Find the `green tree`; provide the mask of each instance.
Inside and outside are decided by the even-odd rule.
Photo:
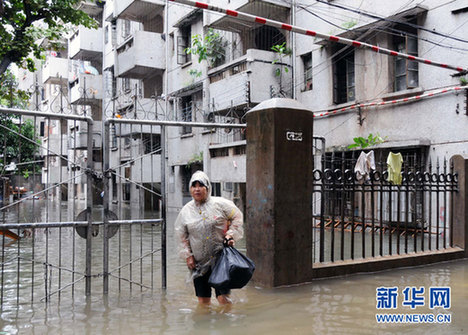
[[[0,161],[0,174],[3,174],[3,170],[5,166],[10,164],[14,160],[17,164],[22,163],[18,168],[18,173],[28,176],[33,169],[39,166],[27,163],[35,160],[38,149],[39,140],[34,141],[35,129],[34,124],[31,120],[27,120],[21,124],[18,116],[9,114],[0,113],[0,157],[3,157]],[[8,68],[4,73],[0,75],[0,105],[18,108],[26,108],[29,100],[30,94],[17,88],[18,84],[16,78]]]
[[[8,69],[2,74],[0,74],[0,105],[18,108],[26,108],[30,96],[29,92],[22,90],[18,89],[18,84],[16,79],[12,72]]]
[[[13,161],[18,165],[18,173],[28,175],[36,165],[26,163],[35,161],[39,146],[40,140],[36,139],[34,142],[35,128],[33,121],[28,119],[21,123],[15,122],[16,118],[0,114],[0,148],[2,148],[2,152],[0,154],[3,158],[0,164],[0,171],[3,171],[3,168],[8,165]]]
[[[6,71],[10,64],[14,63],[31,71],[35,71],[34,61],[31,56],[41,59],[44,49],[36,42],[40,38],[46,38],[53,44],[59,41],[69,24],[97,28],[97,22],[82,11],[75,8],[82,0],[10,0],[6,1],[0,1],[0,75]]]
[[[199,64],[202,60],[206,60],[210,64],[208,65],[212,67],[220,65],[225,61],[225,49],[227,45],[227,41],[217,32],[216,32],[210,27],[203,39],[199,34],[192,36],[191,47],[185,49],[186,54],[194,54],[198,56],[198,60]]]
[[[280,66],[279,67],[275,69],[275,76],[279,78],[280,93],[282,96],[286,96],[286,92],[284,91],[283,84],[283,71],[288,74],[289,70],[288,65],[284,65],[284,59],[288,57],[292,54],[292,50],[286,46],[286,42],[281,43],[283,44],[277,45],[273,45],[270,50],[274,51],[277,55],[279,57],[274,60],[273,60],[272,64],[277,64]]]

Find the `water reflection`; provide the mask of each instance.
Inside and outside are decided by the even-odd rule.
[[[267,289],[251,285],[241,290],[234,290],[233,295],[234,305],[228,311],[215,302],[208,308],[198,306],[191,282],[186,284],[187,272],[185,264],[178,259],[172,233],[172,225],[176,215],[168,215],[168,291],[160,290],[159,254],[155,255],[153,263],[145,261],[141,268],[138,261],[134,266],[134,279],[139,279],[141,271],[145,283],[151,283],[150,275],[154,276],[154,289],[141,289],[136,286],[130,292],[128,282],[119,283],[115,278],[111,282],[111,290],[108,297],[102,297],[99,277],[93,284],[93,296],[85,298],[82,291],[76,291],[74,297],[68,291],[46,303],[36,300],[31,304],[28,299],[27,282],[21,282],[25,289],[21,291],[20,305],[16,306],[16,282],[13,277],[3,285],[10,285],[4,300],[0,322],[0,330],[9,334],[43,334],[47,333],[68,334],[261,334],[321,334],[340,333],[363,334],[389,333],[434,334],[464,334],[468,328],[467,307],[465,302],[468,298],[468,260],[445,263],[430,266],[387,271],[378,273],[327,279],[300,286]],[[451,325],[422,324],[418,325],[382,325],[376,323],[376,288],[380,286],[397,286],[400,292],[406,286],[425,287],[427,291],[431,286],[449,286],[452,290],[452,306],[449,311],[453,316]],[[145,227],[142,231],[135,227],[132,232],[124,229],[111,240],[115,251],[120,248],[124,257],[130,252],[129,235],[137,241],[142,236],[159,234],[157,227]],[[102,256],[101,245],[97,243],[93,255],[98,269]],[[63,245],[69,248],[74,234],[63,231]],[[414,313],[411,309],[401,306],[401,296],[398,308],[391,313]],[[44,244],[46,235],[36,234],[36,245]],[[417,309],[416,313],[437,313],[426,306]],[[139,244],[135,243],[133,253],[139,255]],[[51,242],[51,258],[56,251]],[[241,243],[238,248],[245,251],[245,245]],[[77,248],[77,257],[84,250]],[[77,267],[81,264],[80,255],[77,259]],[[38,290],[44,290],[37,280]],[[144,240],[143,246],[151,242]],[[49,240],[56,236],[51,233]],[[156,213],[144,213],[149,216]],[[153,266],[154,272],[148,271]],[[119,253],[112,256],[118,258]]]

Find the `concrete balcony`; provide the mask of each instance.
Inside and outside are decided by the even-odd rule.
[[[139,134],[159,134],[161,133],[160,126],[138,125],[121,124],[117,124],[115,128],[115,135],[118,137],[124,137],[132,135],[132,136],[137,137],[141,135]]]
[[[165,109],[164,100],[156,100],[152,98],[147,98],[137,97],[136,101],[134,96],[129,95],[127,96],[119,97],[116,102],[116,108],[118,117],[125,119],[153,120],[164,119],[165,117]],[[135,111],[135,105],[136,107],[136,114]]]
[[[78,59],[88,61],[102,61],[103,43],[103,28],[94,29],[90,29],[82,26],[80,26],[70,38],[69,41],[69,55],[71,59]]]
[[[166,67],[165,58],[165,52],[166,44],[162,37],[162,34],[143,31],[137,31],[121,45],[117,49],[117,76],[123,78],[143,79],[158,74],[162,74]]]
[[[147,155],[141,158],[138,157],[138,155],[131,157],[136,160],[134,162],[131,166],[131,174],[130,179],[135,182],[140,183],[155,183],[161,181],[161,155],[157,154],[155,155]],[[118,174],[124,175],[124,169],[120,169],[120,170],[116,170]],[[124,180],[120,180],[120,182],[125,182]]]
[[[114,18],[124,19],[141,22],[147,21],[149,19],[158,15],[162,15],[163,9],[164,11],[165,1],[163,0],[119,0],[114,2]]]
[[[71,129],[69,134],[67,138],[67,150],[81,149],[86,150],[87,146],[88,137],[89,133],[88,128],[86,123],[80,123],[78,132],[76,129]],[[102,141],[101,137],[102,131],[102,122],[93,122],[93,132],[92,137],[93,143],[93,148],[100,148],[102,145]]]
[[[290,57],[284,57],[282,62],[271,63],[279,57],[273,52],[254,49],[248,49],[245,55],[231,62],[210,70],[208,74],[210,81],[210,96],[214,103],[215,110],[220,111],[227,110],[232,107],[242,107],[248,104],[257,104],[263,101],[271,98],[272,92],[278,92],[286,87],[279,87],[290,85],[292,72],[290,66]],[[276,74],[276,70],[282,66],[284,67],[288,66],[290,71],[281,71],[281,86],[280,79]]]
[[[245,153],[246,141],[238,141],[236,142],[214,145],[209,145],[210,152],[215,151],[220,149],[224,149],[227,155],[216,157],[209,157],[208,163],[211,168],[211,179],[220,181],[223,180],[227,180],[240,183],[246,181],[246,157]],[[243,151],[238,151],[243,148]]]
[[[54,134],[50,134],[49,136],[42,139],[42,144],[40,150],[41,155],[44,156],[52,155],[54,156],[60,154],[66,156],[67,154],[67,142],[68,138],[66,134],[62,135],[62,136]]]
[[[50,167],[43,167],[42,170],[42,183],[46,185],[58,184],[67,180],[70,178],[68,173],[67,166],[61,166],[63,167],[57,166],[54,162],[53,164],[52,162]],[[59,158],[53,157],[49,157],[51,161]],[[45,158],[46,162],[47,158]]]
[[[68,146],[68,150],[75,150],[73,149],[82,150],[86,150],[87,148],[88,134],[87,132],[79,132],[77,133],[69,136],[67,146]],[[97,134],[96,130],[94,130],[93,141],[93,148],[99,148],[102,146],[101,143],[100,134]]]
[[[70,100],[71,104],[80,105],[96,105],[100,103],[102,99],[103,94],[102,93],[102,75],[79,74],[76,79],[72,82],[70,82]]]
[[[141,98],[136,101],[136,116],[134,110],[134,103],[132,100],[120,102],[118,108],[119,116],[123,119],[154,120],[160,119],[165,114],[164,110],[160,104],[155,107],[155,99]],[[141,134],[161,134],[160,126],[140,125],[121,124],[120,123],[115,125],[115,136],[120,137],[125,137],[131,135],[138,137]]]
[[[279,0],[232,0],[227,4],[226,8],[240,11],[245,13],[268,18],[282,22],[289,22],[289,13],[290,5],[283,1]],[[207,24],[214,28],[223,30],[239,32],[251,29],[257,27],[257,24],[253,22],[242,21],[230,15],[217,15],[210,15],[211,20],[207,20]]]
[[[48,56],[42,70],[42,80],[43,84],[47,84],[64,85],[67,83],[69,70],[68,65],[68,59],[64,58],[54,57]]]
[[[99,1],[81,1],[77,8],[79,10],[81,10],[87,14],[92,17],[97,17],[102,14],[102,13],[104,9],[104,5],[105,1],[97,0]]]

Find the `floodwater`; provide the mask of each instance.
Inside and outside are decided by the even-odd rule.
[[[186,265],[176,255],[172,232],[172,225],[176,215],[168,215],[168,286],[166,291],[159,288],[160,280],[156,280],[155,289],[118,290],[116,284],[112,285],[108,297],[103,296],[97,285],[90,298],[85,298],[79,290],[72,296],[66,292],[46,303],[39,301],[32,303],[23,300],[16,306],[16,297],[7,294],[2,306],[0,321],[0,334],[243,334],[385,334],[389,333],[418,334],[466,334],[468,330],[467,306],[468,296],[468,259],[422,267],[410,268],[321,280],[297,286],[269,289],[250,285],[240,290],[234,290],[232,296],[234,304],[228,308],[219,306],[214,298],[211,307],[199,307],[191,283],[186,283],[187,273]],[[450,307],[429,309],[429,298],[427,294],[423,305],[412,309],[402,304],[404,287],[424,287],[427,293],[431,287],[448,287],[451,291]],[[442,324],[428,323],[378,324],[375,315],[384,313],[399,314],[419,314],[450,315],[451,322]],[[398,287],[397,309],[377,309],[376,289],[380,287]],[[159,276],[159,265],[156,259],[154,265],[158,270],[154,276]],[[239,242],[238,248],[245,252],[245,245]],[[145,270],[143,276],[149,276]]]

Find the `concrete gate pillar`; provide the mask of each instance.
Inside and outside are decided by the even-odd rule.
[[[453,213],[453,246],[464,249],[464,257],[468,257],[468,155],[456,155],[451,158],[454,168],[454,172],[458,174],[458,192],[454,192],[452,197],[453,205],[452,203]]]
[[[313,157],[312,153],[313,135],[313,113],[295,100],[275,98],[262,103],[247,113],[247,177],[246,182],[247,192],[246,239],[248,256],[256,262],[256,270],[253,278],[254,282],[270,287],[300,283],[311,280],[312,264],[312,212],[311,207],[313,172]]]

